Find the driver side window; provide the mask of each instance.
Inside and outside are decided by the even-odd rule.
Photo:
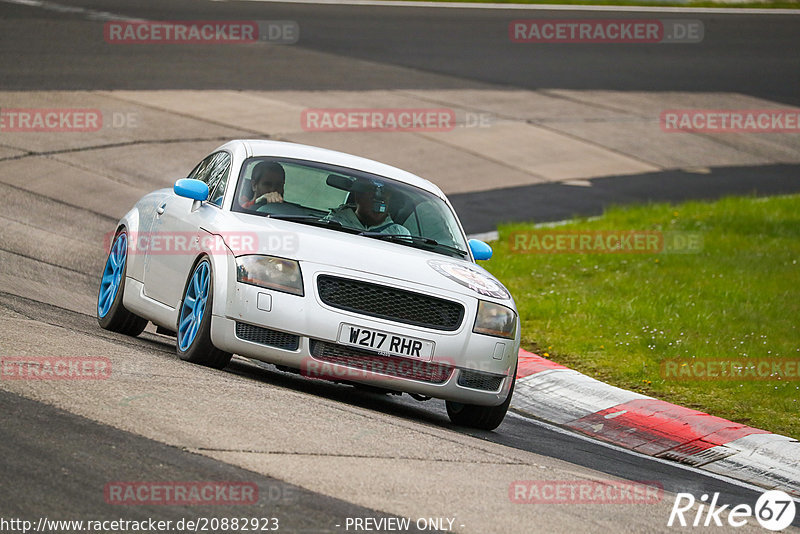
[[[209,193],[208,202],[217,206],[221,207],[229,175],[231,163],[231,156],[226,152],[218,152],[207,157],[199,164],[195,168],[188,177],[200,180],[206,183],[209,188]]]

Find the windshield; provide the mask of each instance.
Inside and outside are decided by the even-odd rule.
[[[422,189],[366,172],[314,162],[273,158],[249,158],[242,166],[232,210],[284,219],[385,240],[402,245],[420,248],[451,256],[466,257],[467,247],[452,210],[442,199]]]

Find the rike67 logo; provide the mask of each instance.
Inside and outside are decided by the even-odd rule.
[[[747,518],[754,516],[762,527],[772,531],[779,531],[788,527],[794,520],[796,512],[796,506],[794,501],[787,493],[777,490],[770,490],[762,494],[757,500],[754,508],[746,504],[736,505],[727,512],[727,516],[724,520],[721,515],[730,505],[718,506],[719,493],[714,493],[710,503],[708,494],[704,494],[699,498],[700,503],[695,513],[690,512],[697,502],[694,496],[690,493],[678,493],[667,523],[670,528],[674,525],[683,527],[690,526],[694,527],[725,526],[725,522],[731,527],[741,527],[748,523]]]

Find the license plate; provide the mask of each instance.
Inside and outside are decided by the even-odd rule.
[[[407,357],[424,360],[432,360],[434,342],[420,339],[347,324],[342,324],[339,332],[338,343],[373,350],[383,354]]]

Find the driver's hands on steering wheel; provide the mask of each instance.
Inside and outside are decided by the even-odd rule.
[[[276,191],[266,193],[255,199],[255,204],[266,203],[281,203],[284,201],[282,195]]]

